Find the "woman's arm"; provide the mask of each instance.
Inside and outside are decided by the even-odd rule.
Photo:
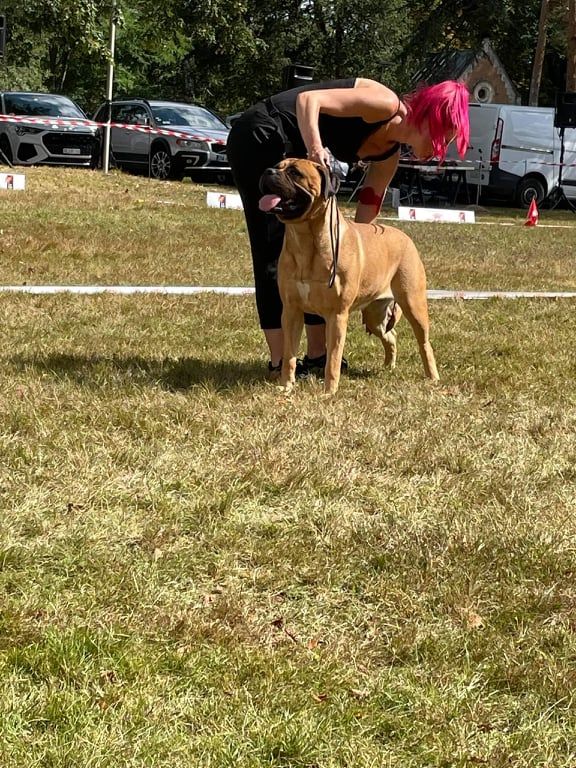
[[[319,131],[319,114],[323,113],[338,117],[360,117],[369,123],[387,119],[397,112],[400,98],[390,89],[375,81],[358,78],[353,88],[341,88],[304,91],[299,94],[296,101],[296,114],[299,128],[310,159],[320,162],[325,162],[325,153]]]
[[[359,195],[355,218],[356,223],[371,223],[379,214],[382,200],[391,181],[397,169],[399,161],[399,152],[385,160],[370,163]]]

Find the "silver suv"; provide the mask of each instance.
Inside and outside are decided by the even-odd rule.
[[[74,125],[75,120],[86,121],[86,116],[78,106],[67,97],[55,94],[24,92],[1,92],[0,97],[0,106],[2,114],[22,117],[41,118],[54,118],[54,122],[43,120],[29,122],[22,120],[13,123],[7,122],[0,122],[0,160],[20,165],[50,164],[65,165],[94,166],[97,161],[99,152],[99,140],[98,129],[91,125]]]
[[[116,165],[125,170],[144,171],[156,179],[180,179],[185,175],[202,178],[208,175],[224,181],[230,173],[226,153],[226,144],[229,128],[216,114],[204,107],[194,104],[138,99],[129,99],[101,105],[93,117],[98,124],[107,122],[109,114],[111,123],[129,126],[142,126],[162,130],[163,134],[135,130],[128,127],[111,127],[110,142],[112,158]]]

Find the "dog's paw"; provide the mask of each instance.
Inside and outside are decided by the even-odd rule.
[[[294,388],[294,382],[289,381],[285,383],[279,382],[278,385],[278,389],[282,392],[283,392],[285,396],[287,396],[291,394]]]

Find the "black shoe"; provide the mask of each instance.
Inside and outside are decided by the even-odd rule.
[[[276,366],[272,365],[272,361],[268,361],[268,369],[267,376],[268,380],[273,381],[279,379],[281,372],[282,364],[281,360]]]
[[[271,360],[268,363],[268,379],[272,381],[279,379],[281,374],[282,366],[282,360],[275,366],[273,366]],[[299,358],[297,358],[296,363],[296,375],[298,378],[303,368],[303,361]]]
[[[324,377],[327,356],[325,354],[315,358],[309,358],[306,354],[303,360],[297,362],[296,376],[299,378],[305,378],[310,375],[314,375],[320,378]],[[348,370],[348,362],[343,356],[341,363],[341,373],[347,374]]]

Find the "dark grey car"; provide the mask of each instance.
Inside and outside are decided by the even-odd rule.
[[[200,105],[157,100],[128,99],[113,101],[110,106],[102,104],[93,117],[97,123],[106,123],[110,114],[110,121],[124,127],[112,127],[110,131],[110,146],[113,159],[117,166],[126,170],[143,171],[158,179],[180,179],[186,175],[198,178],[210,177],[225,181],[230,173],[226,155],[226,142],[229,130],[227,125],[214,113]],[[135,130],[130,126],[158,129],[163,133]]]

